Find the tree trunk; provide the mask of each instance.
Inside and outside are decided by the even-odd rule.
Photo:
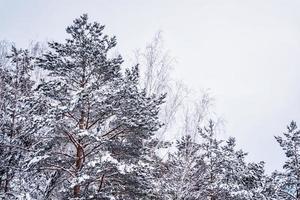
[[[82,167],[83,163],[83,151],[82,147],[78,146],[77,147],[76,152],[77,150],[76,157],[77,157],[76,162],[76,169],[78,173]],[[80,185],[78,184],[74,186],[74,195],[75,197],[79,197],[80,195]]]
[[[7,193],[9,190],[9,183],[10,181],[9,176],[9,172],[6,172],[6,178],[4,188],[4,193]]]
[[[296,193],[296,199],[299,200],[300,200],[300,184],[297,184]]]
[[[76,166],[77,174],[80,171],[83,165],[84,159],[84,151],[81,145],[79,143],[76,147]],[[84,129],[85,125],[85,113],[83,110],[81,113],[81,117],[79,121],[79,127],[80,129]],[[74,186],[74,195],[75,197],[79,197],[80,195],[80,184],[78,184]]]

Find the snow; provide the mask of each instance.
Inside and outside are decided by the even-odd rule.
[[[29,161],[28,166],[30,166],[40,161],[49,157],[49,155],[45,155],[41,156],[37,156],[30,160],[30,163]]]
[[[133,171],[133,170],[135,166],[136,165],[130,164],[130,165],[123,163],[117,166],[117,167],[121,174],[125,174],[129,172]]]
[[[107,152],[104,152],[104,155],[102,157],[102,161],[105,161],[110,162],[116,164],[120,163],[117,161],[119,160],[117,160],[111,156],[109,152],[105,151]]]

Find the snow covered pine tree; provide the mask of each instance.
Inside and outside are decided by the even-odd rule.
[[[169,156],[166,166],[166,172],[161,181],[163,183],[161,188],[164,195],[163,199],[194,200],[194,199],[201,200],[250,200],[267,199],[264,195],[262,184],[264,177],[263,163],[251,163],[247,164],[244,159],[246,154],[242,151],[235,150],[235,138],[229,138],[226,142],[216,139],[215,132],[215,125],[211,120],[208,126],[203,128],[199,128],[199,142],[195,141],[194,137],[190,135],[184,136],[181,140],[177,141],[177,151]]]
[[[33,67],[32,64],[32,58],[27,50],[18,50],[13,45],[11,53],[9,53],[7,63],[5,66],[0,66],[0,145],[0,190],[2,198],[9,199],[22,198],[20,191],[26,187],[23,183],[23,168],[22,163],[27,159],[26,156],[31,151],[28,151],[33,143],[34,139],[32,133],[37,129],[33,125],[33,112],[36,105],[33,99],[34,97],[32,89],[34,83],[30,78]]]
[[[278,136],[275,137],[277,141],[284,151],[287,159],[283,167],[285,171],[282,173],[275,172],[276,177],[277,181],[279,178],[279,188],[277,191],[276,198],[282,200],[280,199],[295,200],[300,200],[300,143],[300,132],[297,127],[296,122],[292,121],[287,128],[287,132],[283,133],[284,137]]]
[[[44,119],[43,128],[37,135],[42,140],[39,146],[35,146],[36,155],[28,165],[31,171],[36,171],[39,176],[43,176],[45,180],[39,187],[44,187],[44,198],[53,199],[156,199],[155,195],[152,189],[152,180],[147,173],[147,167],[151,161],[145,144],[150,142],[155,131],[159,129],[161,125],[158,119],[159,105],[163,103],[164,95],[147,97],[145,91],[138,87],[139,74],[137,65],[123,75],[120,68],[122,61],[121,56],[112,57],[110,51],[116,44],[116,38],[103,35],[104,26],[97,23],[89,23],[87,15],[83,15],[79,18],[74,20],[74,24],[68,27],[66,31],[71,37],[64,43],[50,42],[49,46],[51,50],[38,59],[37,65],[47,71],[49,76],[37,87],[41,95],[41,106],[46,110],[45,114],[40,116]]]

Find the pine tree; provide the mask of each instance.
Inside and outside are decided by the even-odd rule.
[[[300,132],[297,127],[296,122],[292,121],[287,128],[287,132],[283,133],[283,137],[281,136],[277,136],[275,137],[277,141],[284,151],[287,159],[283,167],[284,172],[280,173],[275,173],[280,179],[280,189],[277,194],[280,196],[280,199],[295,199],[300,200],[300,160],[299,162],[300,156]]]
[[[41,105],[45,111],[43,115],[43,128],[37,133],[37,137],[42,138],[40,146],[35,146],[36,155],[30,163],[28,167],[42,175],[45,179],[44,198],[76,198],[81,197],[87,199],[136,199],[147,198],[147,195],[152,195],[150,178],[147,178],[147,168],[142,168],[144,164],[150,162],[146,143],[150,142],[154,133],[161,125],[158,120],[159,105],[163,102],[164,95],[157,97],[153,96],[147,97],[146,92],[138,87],[139,74],[137,66],[125,71],[125,76],[121,72],[121,65],[123,61],[121,56],[112,57],[110,51],[116,44],[116,37],[111,38],[103,34],[104,27],[98,23],[89,23],[87,15],[83,15],[75,20],[73,25],[69,26],[66,30],[71,37],[64,43],[50,42],[49,46],[51,50],[38,60],[38,66],[48,71],[49,76],[37,87],[43,101]]]
[[[163,170],[163,175],[160,181],[160,185],[159,185],[163,199],[192,199],[191,194],[197,172],[202,165],[202,161],[200,160],[199,151],[199,145],[194,141],[190,135],[186,135],[176,142],[176,152],[169,154],[168,160],[161,167],[162,172]]]
[[[166,172],[162,179],[162,188],[164,195],[163,199],[182,199],[186,200],[191,199],[207,200],[205,199],[216,200],[228,199],[243,200],[266,199],[264,185],[265,176],[264,173],[264,163],[245,163],[245,157],[247,154],[240,150],[236,150],[236,143],[234,138],[230,138],[225,142],[216,138],[215,131],[215,126],[213,121],[209,121],[209,125],[198,129],[200,137],[198,142],[189,135],[187,135],[177,142],[177,151],[169,156],[165,168]]]
[[[13,199],[18,197],[20,190],[26,186],[22,184],[22,175],[23,168],[22,163],[25,161],[28,154],[28,150],[34,142],[34,138],[32,137],[32,133],[35,129],[32,123],[33,119],[32,111],[34,110],[33,91],[32,90],[34,83],[30,78],[33,67],[32,64],[32,58],[27,50],[18,49],[13,46],[11,52],[7,58],[8,62],[7,65],[0,68],[0,147],[0,171],[1,175],[0,182],[0,191],[5,195],[11,195],[7,198]]]
[[[202,173],[202,177],[196,181],[196,187],[197,185],[196,191],[194,195],[198,197],[203,199],[207,198],[213,200],[228,198],[229,196],[228,191],[222,187],[224,174],[222,173],[224,172],[222,164],[225,162],[225,158],[222,153],[221,146],[222,141],[216,139],[215,131],[215,127],[214,123],[210,119],[208,126],[203,128],[199,129],[199,133],[202,139],[201,146],[201,158],[204,163],[204,169],[198,173]]]

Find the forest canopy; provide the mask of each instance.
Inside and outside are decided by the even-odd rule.
[[[208,94],[202,95],[188,107],[185,100],[188,93],[186,87],[180,82],[172,80],[170,75],[172,67],[172,58],[164,51],[159,33],[144,50],[136,54],[137,65],[124,69],[122,56],[112,53],[117,44],[116,37],[105,35],[105,25],[88,21],[88,15],[85,14],[74,20],[66,29],[68,36],[64,42],[49,42],[45,48],[37,44],[28,49],[20,49],[7,42],[2,42],[0,50],[0,197],[4,199],[85,199],[130,200],[134,199],[223,200],[227,199],[240,200],[300,200],[300,133],[295,121],[290,122],[284,134],[274,137],[287,157],[282,171],[276,171],[270,174],[265,173],[264,162],[246,162],[247,153],[237,148],[235,138],[220,139],[217,135],[219,122],[209,112],[211,100]],[[183,135],[176,140],[166,139],[168,134]],[[185,113],[183,118],[178,118],[178,112]],[[183,131],[177,130],[178,124],[183,127]]]

